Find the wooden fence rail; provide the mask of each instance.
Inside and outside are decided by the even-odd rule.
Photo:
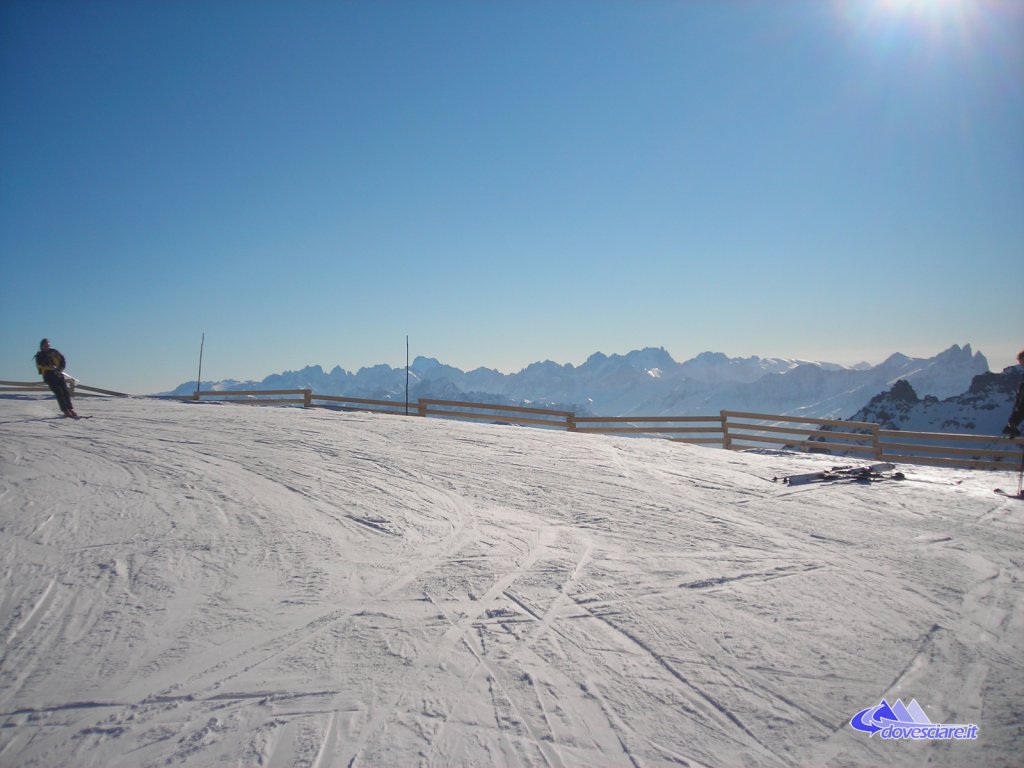
[[[74,390],[77,393],[83,390],[88,392],[106,396],[123,397],[131,397],[128,394],[94,387],[79,383],[75,385]]]
[[[313,407],[320,407],[333,410],[366,412],[405,415],[418,415],[418,403],[412,402],[360,398],[330,395],[321,395],[313,393],[310,400],[318,402],[313,403]],[[339,405],[318,405],[319,402],[339,403]]]
[[[7,393],[46,393],[50,391],[48,385],[42,381],[25,382],[7,381],[0,381],[0,394]],[[127,394],[81,384],[76,379],[66,378],[68,388],[72,395],[82,396],[84,390],[86,395],[93,393],[108,396],[128,397]]]
[[[667,416],[645,417],[630,416],[612,417],[588,416],[575,416],[570,419],[569,429],[576,432],[602,434],[651,435],[690,435],[686,437],[668,437],[670,440],[695,444],[711,444],[722,445],[724,440],[723,418],[719,416]],[[704,424],[707,426],[666,426],[673,424]],[[578,426],[582,424],[601,425],[615,424],[624,426]]]
[[[414,403],[317,394],[308,389],[276,390],[197,391],[189,395],[165,397],[192,401],[209,400],[252,405],[314,407],[338,410],[459,419],[547,427],[582,433],[643,436],[655,436],[679,442],[714,445],[735,451],[768,447],[841,456],[851,453],[886,461],[978,469],[1014,469],[1022,460],[1023,438],[1011,440],[994,436],[885,430],[875,423],[725,410],[714,416],[578,416],[573,412],[543,408],[423,398]],[[44,382],[0,382],[0,393],[23,393],[42,394],[49,391]],[[77,389],[108,396],[127,396],[117,392],[77,384]]]
[[[225,402],[230,402],[251,405],[293,405],[305,407],[311,407],[312,392],[310,389],[281,389],[273,390],[244,391],[240,390],[218,391],[196,391],[190,399],[199,400],[203,398],[215,399]],[[301,396],[281,399],[281,396]]]
[[[43,381],[30,382],[0,381],[0,392],[5,393],[24,393],[49,392],[48,386]]]
[[[426,417],[435,416],[450,418],[477,420],[515,424],[520,424],[568,429],[570,421],[574,416],[572,412],[530,407],[512,406],[490,403],[478,403],[432,399],[419,399],[418,415]]]

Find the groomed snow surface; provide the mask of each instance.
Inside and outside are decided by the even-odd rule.
[[[1020,765],[1024,745],[1024,503],[997,496],[993,487],[1016,488],[1016,474],[904,467],[906,481],[785,486],[771,478],[831,466],[835,458],[729,452],[656,440],[581,435],[527,428],[353,413],[130,399],[82,399],[75,405],[90,420],[61,420],[52,399],[0,399],[0,726],[0,766],[56,768],[94,766],[715,766]],[[884,699],[916,700],[934,723],[978,724],[976,742],[897,742],[852,730],[849,719]]]

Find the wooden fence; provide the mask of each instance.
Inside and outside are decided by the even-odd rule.
[[[424,398],[410,402],[314,394],[309,388],[247,391],[198,391],[186,396],[166,396],[170,399],[193,401],[208,400],[260,406],[290,406],[455,419],[550,428],[581,433],[658,437],[679,442],[720,446],[731,451],[769,448],[844,456],[852,454],[873,460],[980,469],[1013,469],[1021,463],[1024,438],[1010,440],[994,436],[885,430],[875,423],[723,410],[715,416],[578,416],[573,412],[542,408]],[[40,382],[0,382],[0,394],[11,392],[48,393],[46,385]],[[79,384],[74,388],[110,397],[123,394]]]
[[[888,461],[924,464],[937,466],[1000,469],[1024,460],[1021,452],[1024,448],[1024,440],[1018,439],[1009,442],[1004,438],[995,438],[979,435],[936,433],[918,433],[893,430],[879,430],[878,458]],[[993,448],[994,445],[1007,443],[1018,446],[1017,450],[1002,448]]]
[[[411,403],[387,400],[370,399],[327,395],[319,395],[310,393],[311,407],[319,407],[333,410],[374,412],[401,415],[417,415],[417,403]],[[330,403],[325,405],[321,403]]]
[[[784,446],[797,450],[826,453],[839,451],[866,454],[873,457],[877,455],[877,438],[879,426],[873,423],[731,411],[722,411],[723,427],[723,446],[728,449],[742,449],[765,445]]]
[[[738,450],[767,446],[782,446],[786,449],[836,455],[855,454],[881,461],[913,463],[939,466],[987,469],[1004,469],[1021,461],[1024,439],[1009,440],[1003,437],[952,433],[930,433],[882,429],[875,423],[729,411],[722,411],[723,431],[723,448]]]
[[[44,381],[28,382],[0,381],[0,394],[13,393],[50,393],[48,385]],[[112,396],[129,397],[127,394],[81,384],[76,379],[67,379],[69,391],[73,396]]]

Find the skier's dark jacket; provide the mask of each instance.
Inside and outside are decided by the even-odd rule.
[[[1017,392],[1013,409],[1007,424],[1007,429],[1016,429],[1017,427],[1024,418],[1024,379],[1022,379]]]
[[[57,349],[40,350],[35,356],[35,362],[39,373],[45,377],[46,374],[52,372],[60,373],[66,368],[66,362],[64,357]]]

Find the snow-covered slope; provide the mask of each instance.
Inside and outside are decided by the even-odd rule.
[[[819,458],[731,453],[670,443],[390,416],[131,400],[80,400],[84,421],[58,420],[51,400],[0,399],[0,766],[104,766],[709,766],[1012,765],[1024,750],[1020,719],[1024,673],[1024,508],[990,491],[1015,477],[906,467],[908,481],[787,487],[770,478],[824,466]],[[883,699],[916,699],[933,722],[978,724],[978,740],[952,743],[887,742],[852,730],[850,718]]]

